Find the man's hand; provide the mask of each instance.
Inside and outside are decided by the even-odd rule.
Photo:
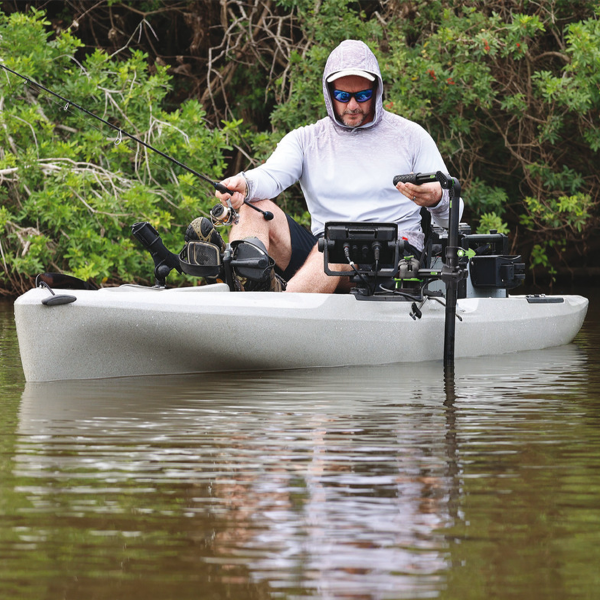
[[[223,185],[233,192],[232,194],[223,194],[217,191],[215,193],[216,196],[223,205],[227,207],[227,200],[231,198],[231,205],[237,212],[243,204],[247,191],[246,181],[243,176],[237,175],[221,181],[222,186]]]
[[[439,203],[442,197],[442,189],[440,183],[438,182],[425,183],[419,186],[409,183],[398,182],[396,189],[416,204],[420,206],[429,207],[434,207]]]

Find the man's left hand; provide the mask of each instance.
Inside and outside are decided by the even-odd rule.
[[[399,182],[396,186],[399,192],[403,194],[417,205],[427,207],[434,207],[439,203],[442,197],[442,189],[439,182],[425,183],[419,186],[409,183]]]

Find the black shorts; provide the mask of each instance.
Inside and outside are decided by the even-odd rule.
[[[285,270],[281,270],[278,266],[275,270],[285,281],[289,281],[302,266],[318,240],[314,235],[305,228],[297,223],[293,218],[286,214],[286,216],[290,233],[292,253],[289,264]]]

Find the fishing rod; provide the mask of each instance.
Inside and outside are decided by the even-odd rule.
[[[119,127],[100,117],[81,106],[27,77],[7,67],[0,62],[0,67],[9,72],[19,77],[29,83],[65,102],[65,110],[72,106],[115,130],[119,133],[119,139],[124,135],[139,144],[151,150],[199,178],[211,184],[219,193],[232,195],[234,192],[230,190],[222,184],[213,180],[189,167],[183,163],[159,150],[151,145],[125,131]],[[273,220],[273,214],[269,211],[264,211],[244,198],[244,204],[261,213],[266,220]]]

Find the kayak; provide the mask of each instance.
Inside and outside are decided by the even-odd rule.
[[[179,255],[166,249],[157,231],[147,221],[133,224],[132,234],[154,259],[155,287],[126,286],[96,290],[62,287],[58,296],[49,284],[25,292],[15,303],[15,318],[23,368],[27,382],[231,371],[254,369],[265,370],[420,362],[442,360],[451,369],[454,359],[549,348],[569,343],[579,331],[587,310],[587,299],[577,296],[508,296],[508,292],[525,279],[520,256],[508,256],[508,238],[494,230],[484,235],[473,235],[460,223],[461,187],[457,179],[440,172],[397,175],[393,180],[420,184],[436,181],[448,192],[449,215],[446,234],[427,223],[428,210],[421,210],[421,229],[426,242],[420,260],[408,253],[396,223],[327,223],[317,246],[324,256],[324,269],[327,274],[347,276],[350,271],[335,272],[335,265],[352,266],[358,293],[325,295],[246,291],[269,281],[275,263],[260,240],[235,240],[226,246],[201,227],[189,238]],[[64,102],[65,110],[72,106],[139,144],[209,184],[224,195],[232,191],[93,113],[3,64],[0,68]],[[221,279],[224,283],[177,289],[166,288],[166,278],[172,269],[209,280]],[[235,223],[238,216],[231,205],[226,210],[220,203],[210,212],[213,225]],[[245,203],[271,221],[274,215],[245,199]],[[380,280],[393,280],[392,289],[381,287]],[[429,286],[437,281],[445,285],[444,291]]]
[[[23,368],[27,382],[257,370],[268,370],[441,361],[444,349],[445,308],[443,298],[428,297],[419,305],[388,296],[363,298],[353,294],[305,294],[262,292],[233,293],[225,283],[181,288],[166,288],[131,285],[94,290],[60,289],[58,297],[68,297],[68,304],[47,302],[53,292],[42,287],[29,290],[15,301],[15,320]],[[549,348],[569,344],[580,330],[587,311],[588,299],[575,295],[506,295],[502,297],[467,297],[456,300],[455,359],[478,357]]]
[[[40,285],[22,295],[15,302],[15,320],[23,368],[27,382],[260,370],[303,369],[321,367],[362,366],[443,361],[445,372],[454,368],[454,359],[490,356],[569,345],[581,328],[587,311],[588,300],[577,295],[508,295],[526,278],[520,256],[508,256],[508,236],[494,231],[484,235],[472,235],[468,226],[459,225],[456,205],[450,209],[450,228],[430,231],[420,261],[406,253],[396,223],[328,223],[318,245],[327,275],[348,275],[348,271],[336,271],[345,261],[354,271],[352,294],[289,293],[247,290],[240,281],[269,282],[274,263],[258,239],[235,241],[223,248],[207,240],[188,240],[179,256],[166,249],[156,230],[147,222],[133,224],[132,233],[154,259],[156,286],[129,285],[88,290],[86,285],[58,284],[58,295],[42,275]],[[181,288],[167,288],[165,279],[173,268],[215,283]],[[442,186],[459,184],[438,173]]]

